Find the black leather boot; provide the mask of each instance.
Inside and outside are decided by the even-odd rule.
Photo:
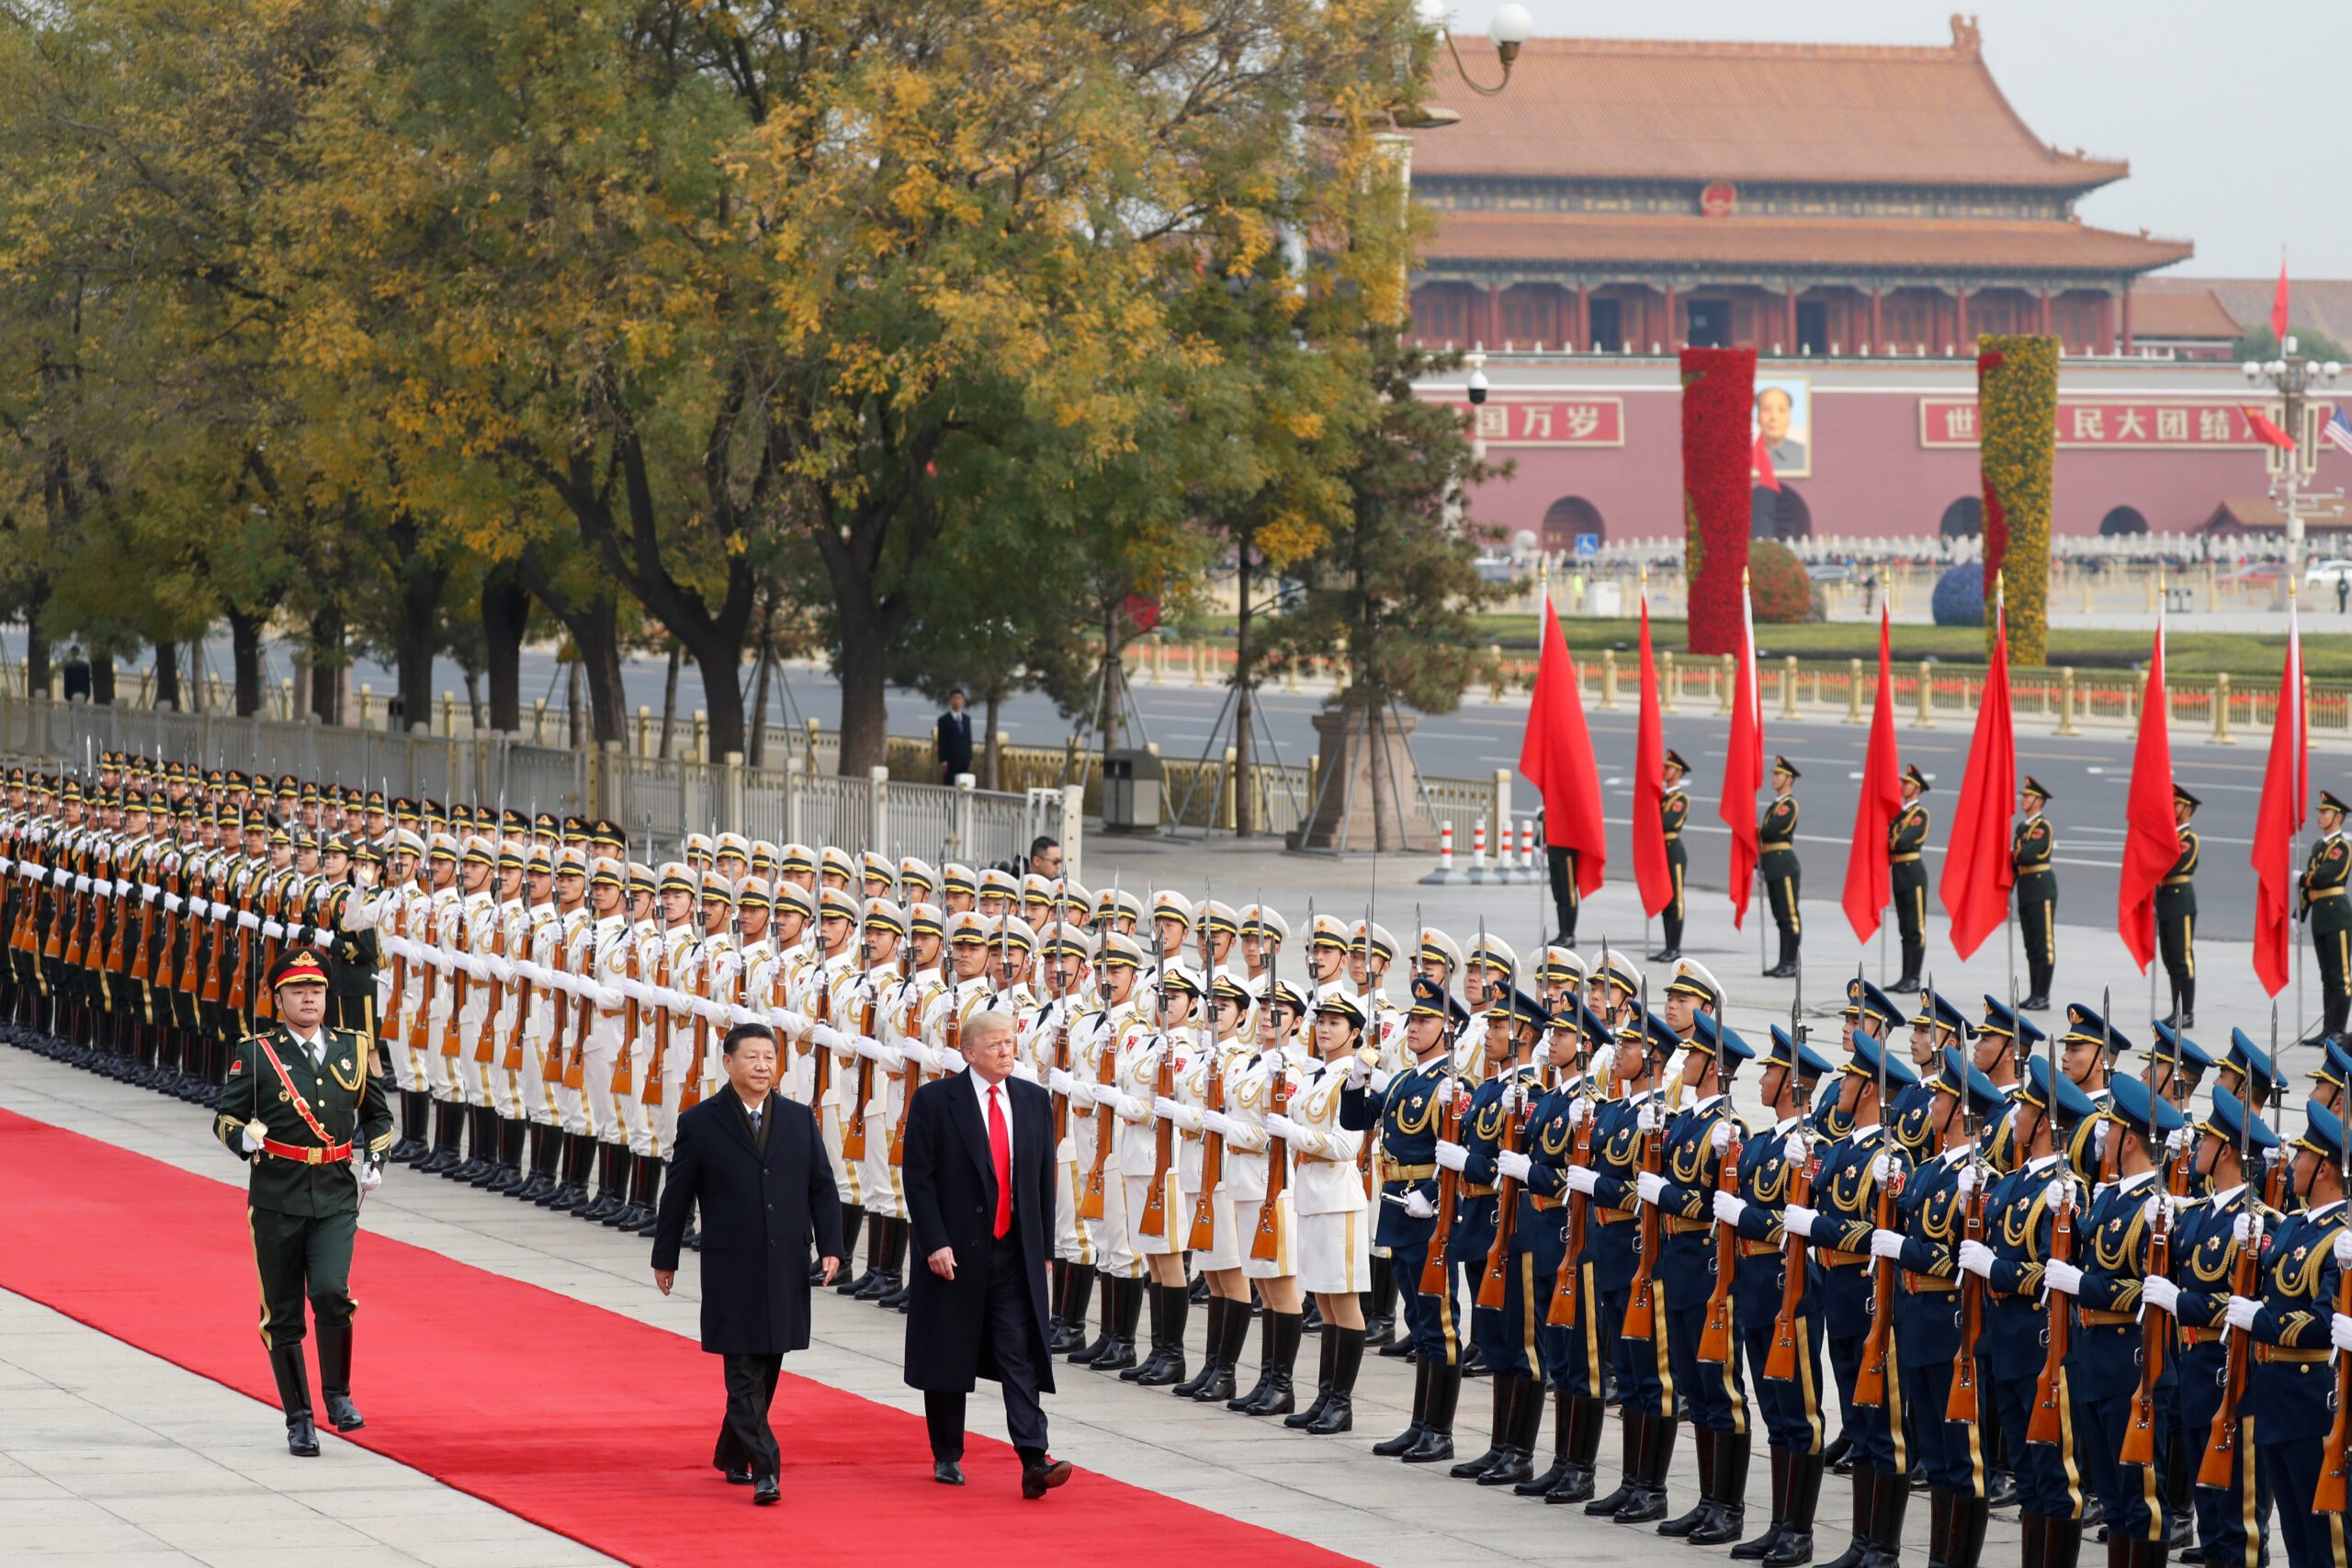
[[[439,1175],[455,1168],[462,1159],[456,1146],[458,1134],[458,1117],[462,1108],[436,1100],[433,1102],[433,1134],[430,1152],[414,1166],[420,1174]]]
[[[1821,1483],[1826,1470],[1822,1454],[1792,1453],[1790,1458],[1789,1494],[1779,1541],[1769,1549],[1761,1560],[1767,1568],[1800,1568],[1811,1562],[1814,1555],[1813,1531]]]
[[[1501,1457],[1475,1480],[1482,1486],[1517,1485],[1532,1478],[1532,1446],[1543,1416],[1543,1384],[1532,1377],[1513,1377],[1508,1380],[1511,1385],[1504,1435],[1505,1448]]]
[[[1374,1445],[1372,1451],[1375,1456],[1392,1458],[1401,1456],[1418,1445],[1425,1432],[1432,1369],[1428,1363],[1417,1361],[1410,1417],[1408,1427],[1396,1436]]]
[[[884,1254],[882,1290],[874,1301],[877,1307],[887,1311],[902,1311],[908,1297],[905,1265],[911,1240],[911,1222],[906,1219],[894,1218],[888,1221],[888,1238]]]
[[[624,1205],[630,1156],[624,1146],[608,1142],[598,1145],[599,1163],[599,1181],[597,1193],[586,1207],[574,1211],[575,1217],[598,1224],[617,1212]]]
[[[1395,1342],[1395,1305],[1396,1298],[1393,1258],[1375,1256],[1371,1258],[1369,1276],[1372,1289],[1362,1297],[1367,1348],[1375,1351],[1384,1350]]]
[[[333,1325],[322,1323],[316,1328],[322,1398],[329,1419],[340,1433],[364,1428],[365,1419],[351,1399],[352,1335],[350,1324]]]
[[[659,1164],[652,1156],[632,1153],[628,1156],[628,1179],[624,1186],[622,1206],[602,1222],[608,1227],[630,1233],[643,1223],[646,1213],[644,1202],[648,1167]]]
[[[1597,1452],[1605,1424],[1606,1406],[1598,1397],[1583,1396],[1570,1400],[1567,1464],[1560,1481],[1544,1495],[1547,1505],[1582,1504],[1591,1499],[1595,1490]]]
[[[492,1192],[504,1194],[518,1190],[529,1178],[525,1158],[526,1136],[533,1130],[526,1120],[502,1118],[499,1122],[499,1168],[484,1186]]]
[[[1311,1435],[1336,1435],[1352,1430],[1352,1393],[1361,1367],[1365,1343],[1363,1329],[1326,1326],[1326,1341],[1336,1341],[1331,1392],[1319,1415],[1305,1428]]]
[[[1717,1434],[1707,1427],[1694,1428],[1694,1446],[1696,1451],[1700,1497],[1691,1510],[1658,1525],[1657,1534],[1675,1538],[1688,1537],[1709,1518],[1714,1489]]]
[[[1170,1386],[1170,1393],[1175,1397],[1192,1399],[1196,1397],[1201,1387],[1214,1380],[1218,1370],[1228,1303],[1224,1297],[1212,1295],[1205,1306],[1206,1330],[1204,1357],[1200,1371]]]
[[[1851,1541],[1847,1551],[1832,1561],[1826,1568],[1864,1568],[1871,1550],[1877,1484],[1880,1472],[1858,1461],[1851,1472],[1853,1527]]]
[[[1619,1416],[1621,1438],[1621,1483],[1614,1491],[1587,1502],[1585,1514],[1596,1517],[1613,1516],[1638,1495],[1641,1485],[1641,1461],[1645,1450],[1644,1435],[1649,1418],[1621,1406]]]
[[[1516,1380],[1498,1375],[1492,1380],[1491,1394],[1492,1409],[1488,1448],[1481,1454],[1455,1464],[1448,1472],[1452,1478],[1475,1480],[1482,1476],[1504,1457],[1510,1430],[1510,1416]]]
[[[1260,1371],[1257,1381],[1250,1389],[1227,1402],[1227,1409],[1242,1414],[1263,1394],[1267,1388],[1276,1362],[1275,1348],[1278,1315],[1268,1309],[1260,1314]]]
[[[1306,1409],[1286,1416],[1283,1424],[1288,1428],[1304,1430],[1320,1419],[1331,1398],[1338,1351],[1338,1335],[1332,1331],[1320,1337],[1320,1355],[1317,1397]]]
[[[1116,1331],[1112,1343],[1103,1355],[1091,1363],[1094,1370],[1100,1371],[1123,1371],[1136,1364],[1136,1330],[1146,1299],[1147,1280],[1119,1280],[1119,1309],[1115,1322]]]
[[[303,1344],[299,1340],[289,1345],[275,1345],[268,1351],[285,1419],[288,1452],[297,1457],[315,1457],[321,1452],[313,1420]]]
[[[1463,1382],[1459,1366],[1432,1359],[1429,1363],[1430,1380],[1429,1400],[1421,1437],[1415,1446],[1399,1456],[1408,1464],[1426,1464],[1446,1461],[1453,1457],[1453,1425]]]
[[[387,1153],[388,1161],[405,1164],[412,1163],[428,1151],[424,1138],[425,1098],[417,1091],[396,1089],[399,1104],[399,1137]]]
[[[1121,1287],[1125,1282],[1114,1277],[1107,1277],[1101,1281],[1102,1317],[1098,1333],[1091,1341],[1074,1346],[1065,1355],[1065,1360],[1073,1365],[1090,1365],[1103,1352],[1115,1337],[1116,1316]],[[1082,1335],[1084,1325],[1081,1317],[1074,1325]]]
[[[488,1188],[503,1175],[506,1166],[506,1123],[492,1108],[475,1108],[471,1113],[474,1157],[468,1162],[469,1168],[479,1164],[479,1168],[460,1179],[478,1188]]]
[[[1953,1494],[1947,1550],[1949,1568],[1979,1568],[1989,1514],[1989,1506],[1985,1500],[1964,1494]]]
[[[1553,1430],[1553,1459],[1549,1466],[1528,1481],[1513,1487],[1515,1495],[1525,1496],[1544,1496],[1565,1477],[1568,1463],[1571,1398],[1564,1389],[1552,1390]]]
[[[1072,1262],[1068,1268],[1063,1322],[1049,1347],[1049,1353],[1065,1355],[1084,1346],[1087,1317],[1093,1292],[1095,1271],[1091,1266]]]
[[[548,1173],[548,1152],[552,1130],[542,1123],[527,1123],[527,1158],[523,1179],[509,1190],[509,1194],[521,1201],[535,1201],[547,1190],[549,1184]]]
[[[659,1227],[659,1212],[661,1189],[666,1167],[658,1156],[646,1156],[640,1164],[641,1190],[639,1206],[640,1216],[638,1224],[628,1228],[634,1234],[651,1235]]]
[[[1139,1387],[1165,1387],[1183,1381],[1186,1366],[1185,1327],[1190,1303],[1188,1285],[1174,1285],[1160,1288],[1164,1316],[1164,1352],[1159,1365],[1138,1370],[1138,1374],[1134,1380]]]
[[[1735,1545],[1729,1554],[1733,1561],[1760,1562],[1781,1537],[1788,1506],[1792,1453],[1785,1449],[1771,1446],[1767,1450],[1770,1471],[1771,1506],[1770,1523],[1762,1535]]]
[[[1214,1348],[1217,1362],[1217,1374],[1200,1387],[1193,1396],[1196,1402],[1205,1404],[1227,1402],[1234,1396],[1237,1382],[1238,1358],[1247,1341],[1250,1320],[1250,1308],[1247,1301],[1227,1301],[1223,1336]]]
[[[1692,1546],[1715,1546],[1736,1541],[1745,1526],[1745,1494],[1750,1461],[1750,1440],[1747,1433],[1717,1433],[1714,1441],[1714,1481],[1708,1492],[1712,1506],[1711,1515],[1684,1539]]]
[[[566,1178],[548,1205],[553,1212],[569,1213],[585,1207],[590,1201],[589,1183],[598,1146],[586,1134],[567,1134]]]
[[[457,1164],[439,1172],[447,1179],[469,1184],[491,1168],[489,1150],[492,1140],[485,1133],[484,1121],[490,1114],[483,1107],[460,1105],[458,1109],[466,1145],[464,1155]]]
[[[1902,1551],[1902,1528],[1911,1489],[1907,1474],[1882,1472],[1878,1477],[1877,1494],[1874,1499],[1871,1552],[1865,1559],[1868,1568],[1897,1568]]]
[[[858,1289],[851,1293],[854,1300],[870,1302],[876,1301],[889,1291],[888,1277],[889,1270],[895,1224],[891,1218],[878,1214],[870,1214],[866,1222],[869,1237],[869,1264],[867,1272]]]
[[[1654,1522],[1664,1518],[1668,1511],[1667,1480],[1679,1424],[1670,1416],[1662,1415],[1649,1417],[1645,1424],[1644,1457],[1641,1472],[1642,1483],[1638,1497],[1620,1509],[1614,1517],[1617,1523],[1634,1525]]]
[[[1271,1375],[1261,1380],[1264,1388],[1244,1404],[1227,1405],[1252,1416],[1288,1416],[1295,1412],[1295,1364],[1303,1336],[1303,1314],[1269,1311],[1265,1314],[1272,1326]]]
[[[1132,1382],[1158,1368],[1165,1360],[1165,1328],[1166,1310],[1163,1288],[1148,1274],[1139,1283],[1148,1317],[1148,1346],[1142,1358],[1134,1364],[1121,1370],[1120,1380]]]

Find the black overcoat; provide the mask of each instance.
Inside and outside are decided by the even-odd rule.
[[[755,1147],[748,1119],[731,1089],[724,1089],[680,1115],[667,1185],[662,1197],[651,1266],[674,1271],[687,1219],[699,1202],[701,1233],[701,1348],[716,1354],[774,1355],[804,1348],[808,1344],[811,1241],[819,1257],[842,1255],[842,1223],[836,1188],[814,1116],[807,1106],[772,1093],[762,1111],[766,1137]]]
[[[998,1199],[987,1131],[968,1070],[920,1087],[910,1107],[904,1147],[903,1185],[912,1234],[907,1266],[910,1290],[904,1380],[910,1386],[937,1392],[969,1392],[978,1377],[1001,1382],[994,1346],[986,1331],[986,1272],[974,1265],[988,1255]],[[1055,1145],[1048,1093],[1036,1084],[1012,1077],[1004,1083],[1011,1100],[1014,1221],[1009,1242],[1018,1242],[1030,1307],[1023,1325],[1032,1337],[1031,1361],[1038,1370],[1038,1393],[1053,1392],[1046,1276],[1056,1210]],[[959,1264],[955,1280],[942,1280],[927,1267],[930,1255],[944,1246],[954,1248]]]

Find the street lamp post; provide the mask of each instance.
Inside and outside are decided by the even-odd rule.
[[[2316,361],[2298,353],[2296,337],[2289,333],[2280,344],[2282,355],[2266,362],[2248,360],[2241,368],[2251,385],[2268,388],[2278,397],[2279,423],[2291,439],[2290,446],[2267,446],[2266,457],[2285,518],[2286,568],[2274,605],[2283,608],[2289,589],[2301,575],[2305,539],[2303,521],[2299,509],[2299,486],[2314,473],[2318,449],[2312,394],[2335,381],[2343,367],[2335,361]]]

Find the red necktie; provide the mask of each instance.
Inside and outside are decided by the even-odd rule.
[[[1009,1234],[1012,1216],[1012,1201],[1009,1129],[1002,1111],[1001,1086],[989,1086],[989,1129],[991,1158],[998,1191],[993,1236],[1001,1239]]]

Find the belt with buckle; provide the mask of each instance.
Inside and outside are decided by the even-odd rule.
[[[1413,1165],[1392,1165],[1387,1168],[1385,1179],[1409,1182],[1433,1179],[1438,1175],[1439,1168],[1434,1163]]]
[[[1565,1196],[1548,1196],[1530,1192],[1528,1196],[1532,1205],[1537,1212],[1549,1212],[1559,1209],[1566,1201]]]
[[[1490,1197],[1495,1195],[1496,1190],[1495,1187],[1465,1182],[1459,1187],[1459,1195],[1470,1197]]]
[[[2228,1331],[2225,1326],[2201,1327],[2183,1324],[2178,1329],[2184,1345],[2193,1347],[2221,1341]]]
[[[2316,899],[2343,897],[2346,890],[2342,886],[2310,891],[2307,896],[2312,899]]]
[[[1739,1256],[1743,1258],[1771,1257],[1784,1257],[1783,1244],[1744,1238],[1740,1242]]]
[[[1689,1234],[1706,1231],[1712,1224],[1712,1220],[1699,1220],[1673,1215],[1661,1215],[1661,1222],[1667,1233],[1673,1235]]]
[[[2329,1360],[2332,1351],[2328,1348],[2297,1348],[2257,1343],[2255,1347],[2256,1361],[2261,1363],[2323,1364]]]
[[[1869,1264],[1874,1260],[1869,1252],[1851,1252],[1835,1248],[1815,1248],[1815,1254],[1828,1267],[1856,1267]]]
[[[1915,863],[1922,860],[1922,853],[1917,852],[1893,854],[1890,858],[1890,863],[1895,864]]]
[[[1618,1210],[1599,1208],[1589,1208],[1588,1219],[1591,1222],[1604,1226],[1630,1223],[1637,1219],[1637,1215]]]
[[[1906,1290],[1915,1294],[1951,1292],[1958,1288],[1959,1281],[1950,1278],[1917,1273],[1905,1269],[1904,1278]]]
[[[2176,877],[2168,877],[2162,880],[2159,886],[2163,887],[2171,887],[2190,886],[2193,882],[2193,875],[2183,875]]]
[[[299,1145],[283,1143],[265,1137],[262,1141],[262,1152],[288,1162],[312,1165],[345,1163],[351,1158],[353,1145],[348,1142],[328,1145]]]
[[[2031,865],[2021,865],[2018,867],[2018,874],[2022,876],[2030,872],[2050,870],[2050,863],[2047,860],[2035,861]]]
[[[2076,1307],[2076,1316],[2084,1325],[2093,1327],[2109,1327],[2135,1325],[2139,1322],[2138,1314]]]

